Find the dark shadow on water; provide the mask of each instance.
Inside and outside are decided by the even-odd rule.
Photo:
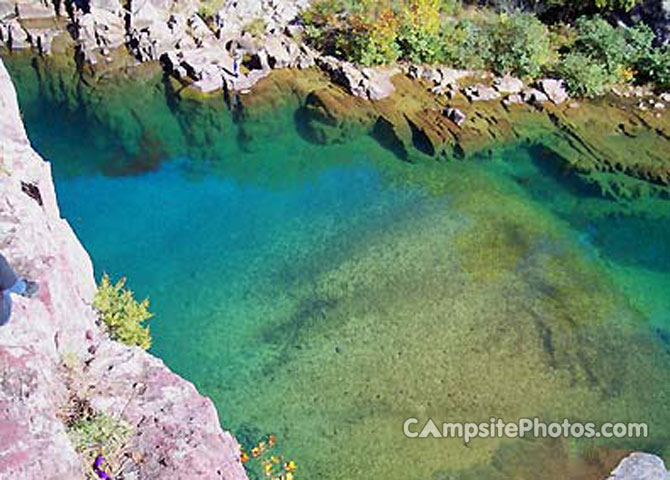
[[[121,148],[117,149],[117,155],[101,166],[101,173],[106,176],[114,177],[131,176],[136,176],[158,170],[163,162],[168,160],[168,156],[162,141],[153,131],[145,130],[142,134],[138,147],[137,153],[130,155]]]
[[[385,149],[392,153],[402,161],[409,162],[409,158],[408,153],[403,143],[397,136],[393,130],[393,125],[386,120],[380,117],[375,124],[370,135]]]
[[[406,121],[410,127],[412,134],[412,142],[414,147],[421,152],[429,156],[434,156],[436,152],[434,147],[432,143],[425,133],[416,126],[411,120],[406,117]]]
[[[595,247],[606,257],[618,263],[643,267],[658,271],[670,271],[670,220],[666,217],[653,218],[642,213],[631,214],[627,205],[621,201],[603,196],[598,186],[585,180],[558,155],[550,149],[539,144],[534,144],[526,147],[530,164],[524,165],[525,160],[515,158],[507,161],[511,167],[508,175],[535,200],[546,205],[582,233],[582,238]],[[632,203],[645,200],[631,200]]]
[[[519,176],[515,180],[523,186],[538,200],[551,200],[550,196],[557,190],[563,190],[563,194],[569,194],[582,198],[600,198],[601,194],[598,188],[592,184],[586,182],[580,178],[575,170],[570,167],[552,150],[540,144],[532,144],[525,147],[528,152],[541,176],[534,178]]]

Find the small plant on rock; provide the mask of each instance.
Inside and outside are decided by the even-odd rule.
[[[106,478],[99,473],[102,472],[105,476],[109,472],[117,472],[121,470],[121,465],[125,457],[124,453],[132,435],[133,431],[132,427],[124,421],[102,413],[91,413],[68,427],[68,435],[75,449],[82,459],[82,463],[90,469],[87,473],[87,478]]]
[[[106,273],[102,279],[94,299],[93,306],[98,312],[101,320],[108,330],[110,335],[113,339],[132,346],[139,346],[144,349],[148,349],[151,345],[151,340],[149,327],[143,324],[154,315],[149,312],[149,300],[145,299],[139,303],[133,296],[133,292],[125,288],[126,279],[124,278],[115,283],[111,282],[109,277]]]

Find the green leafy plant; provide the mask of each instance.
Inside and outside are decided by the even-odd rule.
[[[563,58],[557,70],[559,75],[566,81],[568,88],[572,94],[580,96],[591,97],[599,96],[605,93],[607,89],[611,87],[613,82],[612,76],[607,70],[605,65],[594,61],[589,57],[580,53],[570,53]]]
[[[125,421],[100,413],[93,413],[80,419],[69,427],[67,432],[73,446],[82,459],[82,464],[88,466],[87,478],[98,478],[93,469],[97,458],[103,458],[110,472],[119,472],[124,456],[124,452],[128,445],[134,429]]]
[[[149,312],[149,300],[145,299],[141,302],[135,301],[132,291],[125,288],[126,279],[122,278],[116,283],[111,282],[109,276],[105,274],[100,283],[94,299],[93,306],[98,312],[101,320],[107,328],[112,338],[126,344],[139,346],[144,349],[148,349],[151,345],[151,340],[149,327],[143,324],[154,315]]]
[[[599,8],[605,10],[623,10],[627,11],[631,9],[638,3],[640,3],[640,0],[595,0],[595,5]]]
[[[493,43],[493,67],[499,73],[512,73],[519,76],[536,77],[542,72],[543,68],[551,62],[556,55],[551,46],[549,31],[546,26],[532,14],[516,12],[510,15],[502,15],[499,23],[492,28]]]
[[[492,55],[492,47],[491,38],[487,26],[471,20],[463,20],[457,23],[448,23],[442,26],[441,31],[441,61],[459,68],[480,69],[489,67]]]
[[[264,35],[267,27],[267,23],[264,19],[259,17],[251,21],[246,25],[245,25],[243,30],[245,31],[254,37],[258,38]]]
[[[399,13],[401,21],[401,27],[398,33],[397,41],[401,47],[403,57],[415,63],[433,63],[441,61],[443,54],[442,50],[443,42],[441,34],[441,27],[444,17],[454,15],[460,8],[460,2],[452,0],[406,0],[399,6]]]
[[[223,0],[201,0],[200,4],[198,8],[198,12],[199,16],[206,20],[210,20],[223,6]]]
[[[652,50],[652,44],[654,37],[653,31],[644,24],[639,24],[630,28],[614,27],[601,17],[597,16],[591,18],[583,17],[577,20],[577,38],[573,50],[588,56],[595,62],[603,64],[609,73],[615,76],[620,81],[626,82],[634,80],[634,71],[641,60],[649,55]]]
[[[670,47],[666,46],[649,52],[648,54],[641,58],[638,64],[640,75],[643,80],[655,83],[661,90],[670,90]]]

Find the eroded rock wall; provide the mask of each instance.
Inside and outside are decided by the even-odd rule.
[[[41,288],[35,299],[15,298],[13,316],[0,330],[0,479],[81,479],[89,465],[83,465],[68,436],[63,421],[63,410],[73,395],[84,395],[95,410],[126,421],[134,428],[124,467],[125,474],[142,479],[247,479],[239,457],[237,442],[229,433],[222,431],[215,408],[210,400],[199,395],[194,386],[173,373],[158,359],[141,350],[111,341],[96,324],[96,315],[91,306],[95,285],[91,261],[66,221],[60,218],[49,167],[32,148],[21,121],[14,88],[7,72],[0,60],[0,249],[20,274],[38,280]],[[85,385],[85,392],[73,392],[63,362],[64,358],[75,359],[82,367],[79,385]]]

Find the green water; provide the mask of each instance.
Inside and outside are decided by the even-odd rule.
[[[667,202],[647,199],[624,205],[600,197],[576,178],[557,169],[558,159],[539,146],[503,146],[491,157],[462,162],[403,162],[365,134],[344,145],[319,146],[306,139],[297,106],[290,102],[250,121],[235,122],[222,102],[180,103],[166,94],[160,82],[139,87],[134,105],[101,106],[80,92],[69,96],[9,63],[17,82],[28,132],[37,150],[52,162],[61,209],[92,256],[98,274],[127,275],[135,293],[152,301],[152,352],[214,400],[223,425],[248,446],[269,432],[278,435],[278,451],[299,464],[298,479],[482,479],[589,478],[608,453],[639,449],[665,454],[669,443],[670,359],[670,222]],[[496,416],[508,420],[538,416],[545,420],[648,422],[650,438],[590,441],[477,439],[466,447],[460,440],[404,438],[401,425],[406,418],[480,422]]]

